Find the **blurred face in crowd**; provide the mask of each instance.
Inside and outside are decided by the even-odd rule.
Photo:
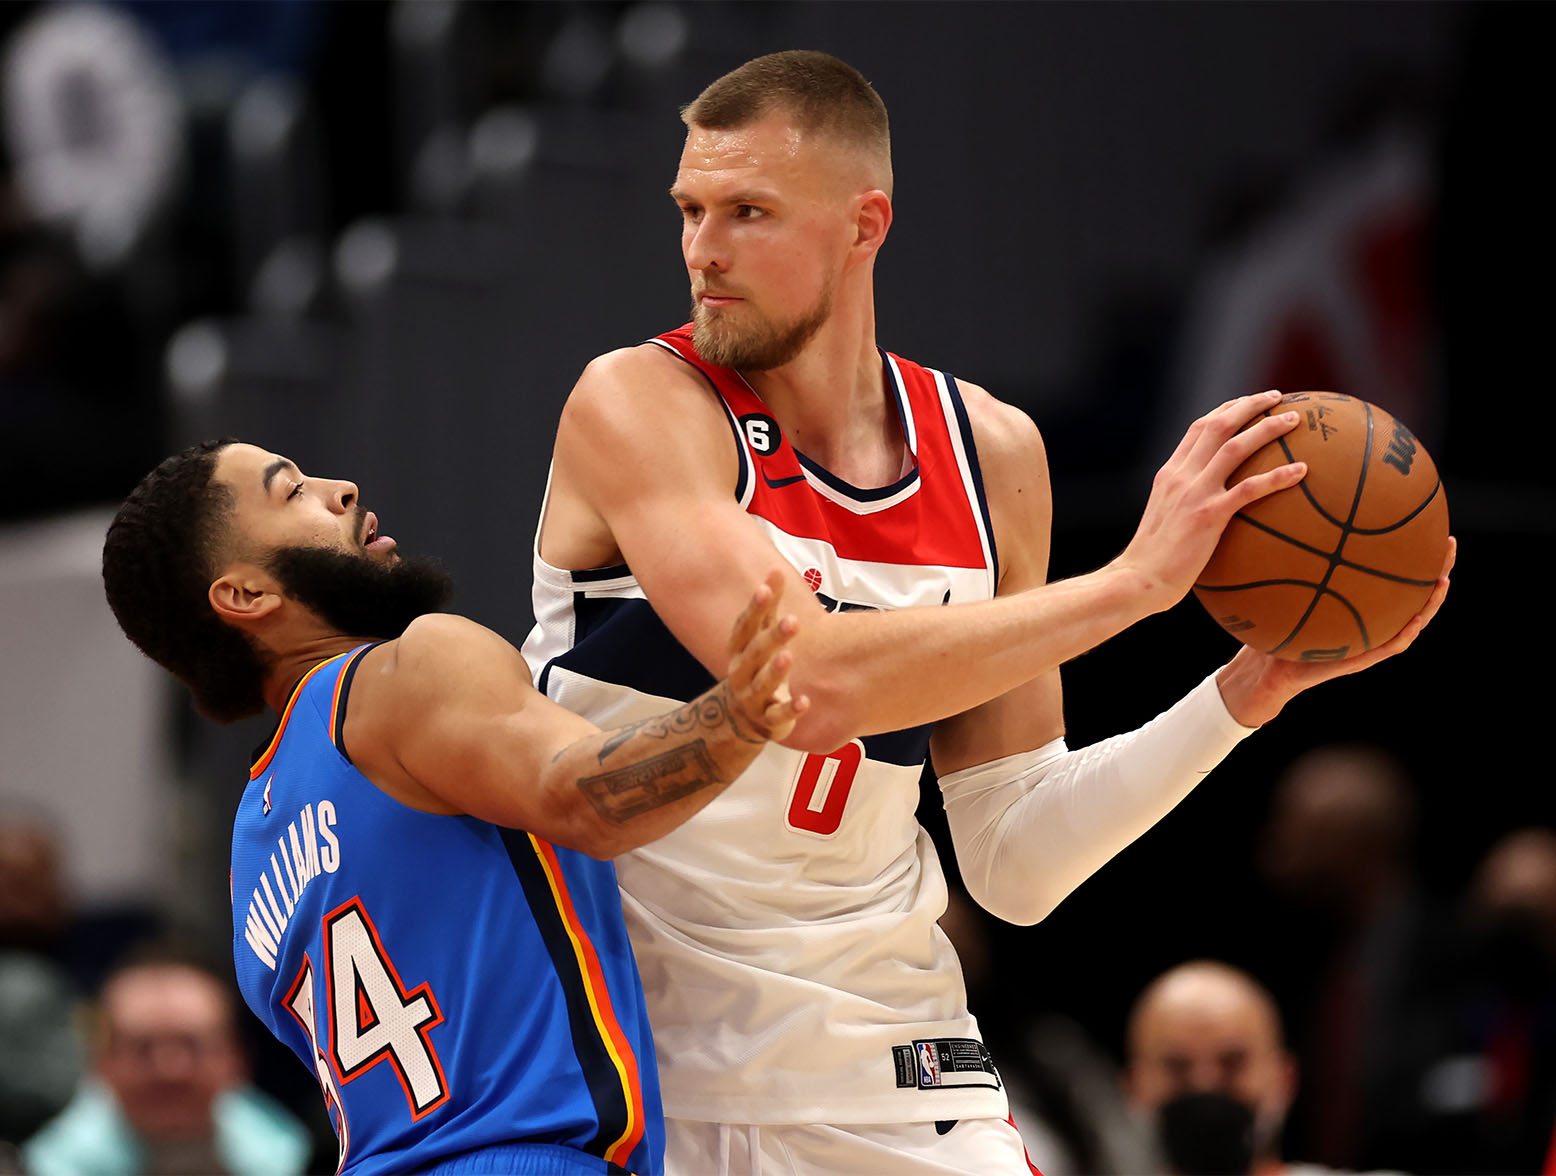
[[[212,1104],[218,1094],[243,1080],[244,1065],[235,1036],[229,995],[216,978],[193,968],[173,964],[130,969],[111,979],[102,996],[102,1021],[96,1070],[114,1094],[127,1121],[146,1140],[182,1141],[206,1138],[212,1133]]]
[[[1490,980],[1515,994],[1536,999],[1556,982],[1556,832],[1543,826],[1512,830],[1497,840],[1477,867],[1464,899],[1475,964],[1481,980]]]
[[[1126,1079],[1130,1101],[1141,1111],[1151,1116],[1188,1095],[1219,1095],[1243,1105],[1253,1114],[1255,1158],[1272,1152],[1295,1089],[1295,1065],[1282,1044],[1277,1010],[1266,992],[1245,974],[1223,965],[1207,962],[1182,965],[1154,981],[1138,1001],[1130,1019],[1128,1035],[1129,1054]]]
[[[66,902],[62,880],[58,847],[52,835],[42,826],[24,819],[0,819],[0,945],[34,949],[46,948],[64,925],[66,914]]]
[[[1396,764],[1374,748],[1337,746],[1314,749],[1293,762],[1277,784],[1260,849],[1260,866],[1266,878],[1288,898],[1335,913],[1369,903],[1375,887],[1402,873],[1414,819],[1409,789]]]
[[[889,203],[880,191],[873,191],[867,167],[826,134],[802,132],[779,111],[734,128],[720,129],[690,126],[672,195],[682,211],[682,250],[691,285],[695,344],[702,357],[716,364],[748,370],[767,370],[791,361],[831,316],[835,294],[857,240],[861,206],[867,201],[890,222]]]

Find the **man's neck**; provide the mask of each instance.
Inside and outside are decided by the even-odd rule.
[[[274,657],[267,670],[263,691],[267,705],[278,714],[282,713],[299,681],[318,664],[355,648],[370,639],[337,633],[312,637],[288,646],[285,652]]]
[[[900,477],[905,464],[905,442],[894,398],[888,390],[883,364],[875,343],[873,310],[867,308],[861,313],[836,312],[794,360],[778,368],[741,374],[773,412],[794,447],[846,481],[862,487],[886,486]]]

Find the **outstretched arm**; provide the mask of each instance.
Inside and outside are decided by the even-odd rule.
[[[1185,594],[1232,514],[1253,499],[1295,482],[1302,468],[1287,466],[1225,488],[1227,476],[1248,454],[1295,423],[1279,414],[1237,430],[1276,401],[1275,393],[1233,401],[1196,422],[1157,480],[1135,539],[1119,557],[1094,573],[977,604],[893,612],[825,614],[797,573],[786,565],[757,523],[732,500],[737,468],[729,427],[707,388],[681,361],[650,346],[616,353],[590,364],[570,398],[559,427],[542,554],[552,563],[581,569],[624,558],[670,631],[714,674],[723,673],[722,631],[758,577],[776,571],[782,581],[782,606],[805,621],[796,642],[795,688],[814,702],[785,743],[807,751],[828,752],[857,735],[921,725],[969,710],[1047,673],[1147,615],[1168,608]],[[1045,470],[1032,469],[1025,490],[1046,514],[1049,492]]]
[[[727,637],[728,677],[684,706],[625,727],[602,731],[534,691],[523,657],[498,635],[464,618],[442,615],[419,618],[399,640],[368,654],[357,677],[345,735],[361,771],[397,800],[426,811],[466,814],[531,833],[600,858],[612,857],[665,834],[699,810],[743,772],[770,739],[787,734],[808,703],[787,693],[795,618],[777,618],[775,584],[760,584]]]
[[[1246,648],[1172,707],[1142,727],[1078,749],[1065,746],[1057,671],[936,726],[932,750],[960,871],[970,894],[987,910],[1011,922],[1026,924],[1042,919],[1077,886],[1174,808],[1235,746],[1300,691],[1337,676],[1362,670],[1408,648],[1439,608],[1447,592],[1451,550],[1436,591],[1419,616],[1393,641],[1368,655],[1343,662],[1306,664],[1278,660]],[[1001,432],[986,414],[978,442],[1001,551],[1008,556],[1001,592],[1027,590],[1046,576],[1049,520],[1024,507],[1019,477],[1039,457],[1018,430]]]

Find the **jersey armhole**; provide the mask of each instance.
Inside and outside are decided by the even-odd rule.
[[[383,642],[376,642],[360,647],[348,656],[338,675],[334,693],[330,729],[332,742],[338,752],[348,764],[353,764],[344,739],[344,730],[350,686],[363,655]]]
[[[743,508],[748,506],[754,486],[752,464],[739,424],[732,409],[710,373],[676,348],[658,337],[647,341],[660,347],[686,364],[701,376],[715,396],[733,436],[737,453],[738,469],[735,499]]]
[[[994,531],[981,471],[972,427],[955,377],[947,372],[941,372],[952,409],[975,494],[975,507],[979,513],[982,528],[987,545],[991,572],[996,590],[1000,579],[999,563]]]

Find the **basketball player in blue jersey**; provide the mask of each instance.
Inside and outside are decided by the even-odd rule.
[[[544,692],[587,717],[633,717],[701,691],[728,668],[723,632],[761,578],[777,573],[784,607],[801,616],[794,680],[813,705],[728,791],[669,835],[616,863],[659,1055],[671,1174],[1011,1174],[1029,1171],[993,1059],[979,1038],[954,953],[937,924],[947,893],[932,843],[914,818],[925,755],[932,752],[961,872],[974,898],[999,918],[1032,924],[1178,802],[1235,745],[1303,689],[1396,655],[1412,643],[1444,599],[1447,566],[1426,609],[1387,646],[1338,664],[1281,662],[1246,649],[1146,727],[1082,749],[1066,747],[1058,666],[1184,597],[1235,511],[1302,478],[1298,464],[1225,485],[1243,458],[1296,424],[1292,412],[1252,421],[1278,402],[1274,391],[1233,400],[1194,422],[1155,480],[1136,534],[1117,558],[1089,575],[1047,583],[1051,498],[1043,441],[1030,419],[976,385],[881,350],[874,339],[873,266],[893,220],[887,111],[858,71],[824,53],[785,52],[753,60],[716,81],[682,112],[688,134],[673,185],[694,312],[687,326],[592,361],[561,413],[535,552],[535,627],[524,648]],[[988,227],[970,218],[954,228],[985,248]]]
[[[213,441],[169,458],[143,480],[121,507],[105,539],[103,571],[108,600],[127,635],[190,688],[201,711],[223,721],[274,709],[279,724],[256,758],[235,819],[231,876],[236,974],[247,1004],[317,1077],[338,1135],[343,1173],[662,1173],[662,1116],[651,1040],[610,858],[670,830],[718,794],[806,709],[785,690],[795,619],[777,617],[774,583],[762,584],[731,628],[727,676],[690,702],[605,732],[535,692],[521,654],[490,630],[437,610],[449,592],[446,573],[430,560],[401,557],[349,482],[307,477],[289,460],[247,444]]]

